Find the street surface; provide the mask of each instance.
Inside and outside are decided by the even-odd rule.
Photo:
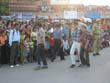
[[[34,68],[36,65],[36,63],[32,63],[24,65],[22,65],[19,67],[11,68],[7,65],[2,67],[0,70],[0,83],[110,83],[110,47],[108,48],[106,48],[101,51],[100,52],[101,56],[95,56],[95,57],[90,54],[90,58],[91,66],[90,68],[84,68],[86,67],[81,68],[77,67],[79,64],[78,62],[76,67],[72,69],[70,68],[71,62],[70,58],[71,57],[67,56],[65,61],[60,61],[60,60],[58,57],[56,61],[52,63],[48,60],[49,67],[48,69],[35,71]]]

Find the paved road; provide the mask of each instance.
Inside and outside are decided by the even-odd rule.
[[[71,63],[70,57],[66,57],[66,60],[64,61],[60,61],[60,59],[58,59],[53,63],[52,63],[49,61],[48,60],[49,65],[49,69],[44,70],[40,70],[36,71],[33,69],[35,67],[36,63],[30,64],[28,64],[24,66],[23,65],[19,67],[14,68],[10,68],[7,66],[2,67],[0,70],[0,83],[110,83],[110,48],[106,48],[100,52],[101,54],[101,56],[99,56],[93,57],[91,53],[90,61],[91,59],[91,67],[89,68],[82,68],[76,67],[72,69],[68,67],[72,64]]]

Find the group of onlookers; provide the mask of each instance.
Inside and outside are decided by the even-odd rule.
[[[100,19],[96,19],[94,23],[86,23],[78,21],[74,21],[70,23],[68,21],[67,23],[57,22],[52,23],[51,21],[41,19],[36,22],[31,21],[27,23],[28,22],[20,22],[15,20],[13,21],[6,21],[0,22],[0,65],[7,64],[9,64],[11,68],[20,66],[20,64],[25,64],[35,62],[39,63],[35,69],[48,68],[48,64],[46,58],[48,58],[52,61],[50,62],[54,62],[57,56],[60,56],[60,60],[66,60],[65,56],[68,55],[70,55],[72,63],[72,64],[70,67],[72,68],[76,66],[76,62],[80,62],[81,64],[78,66],[81,67],[85,66],[90,67],[90,63],[89,54],[92,51],[94,56],[99,55],[100,55],[99,51],[101,49],[109,46],[110,32],[110,26],[105,26],[107,27],[101,25],[101,21]],[[41,61],[43,62],[43,66],[42,67]]]

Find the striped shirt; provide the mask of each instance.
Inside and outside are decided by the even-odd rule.
[[[72,39],[74,42],[78,42],[79,39],[81,35],[81,30],[80,29],[74,30],[74,28],[71,32]]]

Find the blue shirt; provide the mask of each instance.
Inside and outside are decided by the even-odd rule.
[[[64,30],[64,34],[67,38],[68,41],[69,39],[69,32],[68,27],[70,26],[66,25],[65,26]]]
[[[60,29],[56,30],[53,32],[53,35],[54,39],[58,39],[62,38],[63,34],[62,30]]]
[[[88,26],[87,29],[88,33],[91,29],[91,26]]]
[[[12,42],[15,42],[16,41],[20,43],[20,32],[14,29],[15,30],[10,30],[9,41],[9,45],[12,46]]]
[[[102,39],[105,35],[104,31],[102,34],[101,32],[101,34]]]
[[[50,46],[48,41],[46,41],[46,46],[49,50],[50,48]]]
[[[71,32],[72,40],[76,42],[78,42],[79,39],[81,34],[81,30],[80,29],[74,30],[74,28]]]

